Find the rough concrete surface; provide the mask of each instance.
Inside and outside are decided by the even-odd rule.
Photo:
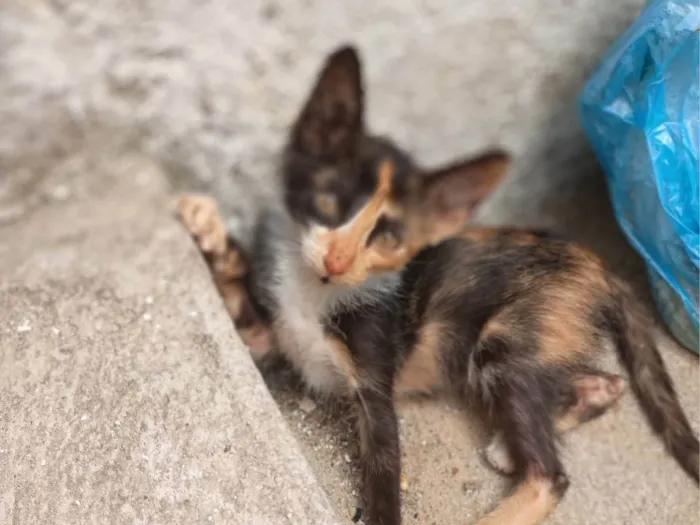
[[[580,134],[573,98],[607,46],[631,21],[645,0],[525,0],[510,2],[444,0],[348,2],[337,0],[246,0],[6,0],[0,4],[0,158],[12,160],[49,149],[62,142],[66,126],[83,127],[87,119],[126,129],[139,146],[168,163],[173,181],[180,187],[208,188],[217,193],[230,210],[233,226],[246,230],[257,201],[253,194],[264,193],[276,152],[325,54],[344,41],[357,44],[364,56],[368,93],[368,121],[379,133],[391,132],[425,162],[439,162],[495,144],[504,145],[525,159],[534,148],[550,147],[553,136],[559,141],[554,155],[580,149]],[[553,173],[554,181],[567,177],[566,173]],[[235,198],[244,188],[247,199]],[[541,191],[531,183],[528,192]]]
[[[0,227],[0,521],[3,525],[134,524],[181,524],[210,523],[251,525],[339,523],[234,329],[210,281],[207,269],[185,232],[168,212],[167,188],[162,174],[150,164],[129,155],[104,163],[99,159],[80,177],[47,176],[35,190],[53,195],[15,224]]]
[[[612,217],[603,178],[581,132],[574,99],[604,50],[635,16],[645,0],[525,0],[514,2],[436,0],[353,2],[309,0],[232,2],[228,0],[8,0],[0,3],[0,178],[0,221],[10,225],[0,233],[1,259],[40,283],[78,261],[66,256],[70,242],[85,242],[68,234],[52,249],[53,261],[28,259],[45,233],[30,213],[66,223],[81,219],[42,208],[67,194],[86,199],[82,189],[94,167],[81,155],[56,165],[55,155],[105,146],[96,129],[162,161],[174,187],[215,192],[230,216],[232,228],[244,239],[258,200],[269,192],[276,152],[324,54],[341,42],[357,42],[364,57],[368,91],[368,122],[377,132],[390,132],[426,163],[437,163],[499,143],[517,156],[513,174],[480,212],[480,221],[551,226],[598,249],[618,273],[635,282],[643,300],[650,302],[643,266],[625,242]],[[688,481],[649,432],[631,395],[627,395],[618,410],[566,437],[566,462],[572,478],[572,488],[549,524],[665,525],[699,523],[698,490]],[[406,523],[413,525],[468,523],[495,503],[506,483],[481,465],[478,453],[484,434],[470,418],[438,402],[403,407],[402,430],[408,489],[404,496]],[[350,426],[319,407],[314,408],[280,376],[267,379],[288,423],[343,523],[355,513],[357,476]],[[158,309],[177,292],[211,298],[209,285],[199,272],[175,275],[175,261],[163,261],[166,280],[148,283],[142,266],[110,274],[124,287],[144,285],[127,297],[132,307],[117,318],[129,319],[139,299],[152,294]],[[27,426],[29,433],[11,438],[26,443],[28,476],[16,478],[19,485],[35,478],[47,505],[78,487],[91,486],[99,472],[82,479],[78,466],[60,466],[73,477],[58,478],[60,470],[45,470],[31,458],[48,440]],[[693,425],[698,428],[700,401],[697,360],[659,332],[663,352]],[[162,400],[158,373],[169,364],[188,379],[196,403],[195,372],[164,350],[158,359],[137,363],[153,382],[129,384],[129,388],[153,396],[140,410],[156,414]],[[96,216],[93,228],[147,236],[127,207]],[[26,363],[26,388],[47,388],[37,380],[67,359],[56,346],[54,362],[37,355],[37,365]],[[67,286],[57,304],[78,315],[69,297],[78,292],[76,303],[94,307],[93,291],[106,285],[98,279],[91,287]],[[237,413],[194,403],[192,421],[214,409],[221,429],[211,434],[220,447]],[[30,332],[15,332],[31,311],[2,296],[2,322],[9,300],[13,339],[39,337],[34,326]],[[213,454],[211,468],[223,477],[206,479],[213,491],[223,491],[236,477]],[[142,260],[124,244],[90,237],[115,253],[110,268],[121,267],[123,257]],[[151,464],[173,486],[188,481],[158,454]],[[107,367],[81,370],[81,361],[71,373],[115,374],[113,386],[130,378]],[[37,411],[44,407],[49,422],[52,406],[64,411],[61,398],[36,398]],[[196,263],[191,249],[173,244],[164,254]],[[193,430],[178,435],[179,442],[205,448],[204,437]],[[64,439],[56,429],[56,438],[67,447],[91,447],[89,439]],[[186,353],[201,371],[209,371],[202,353]],[[116,334],[105,339],[105,362],[115,352]],[[0,374],[22,388],[25,380],[7,371],[4,362]],[[163,522],[186,505],[163,505]],[[167,346],[186,352],[186,340],[173,336]],[[115,400],[123,391],[104,388],[103,397]],[[102,505],[97,496],[70,509],[82,512],[86,503]],[[194,331],[197,322],[188,318],[178,329]],[[26,344],[18,346],[28,360],[33,350]],[[156,222],[159,211],[144,210]],[[214,380],[202,373],[205,386]],[[62,176],[59,184],[48,173]]]

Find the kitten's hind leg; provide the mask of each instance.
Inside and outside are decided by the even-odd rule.
[[[477,522],[477,525],[534,525],[538,524],[548,517],[557,505],[568,485],[568,480],[563,474],[559,477],[553,478],[531,474],[523,482],[518,485],[512,494],[502,500],[498,506],[489,514]]]
[[[619,375],[598,372],[574,377],[571,383],[573,391],[573,398],[571,403],[561,408],[555,419],[555,426],[558,433],[563,433],[603,415],[610,407],[614,405],[624,392],[626,385],[625,380]]]
[[[521,480],[512,494],[500,502],[496,509],[479,521],[478,525],[508,524],[513,525],[536,525],[549,516],[567,490],[569,482],[558,455],[555,429],[551,418],[552,402],[548,392],[543,391],[539,378],[529,371],[508,371],[504,368],[500,371],[509,374],[493,392],[493,407],[504,442],[512,457],[515,473]]]
[[[471,372],[476,395],[484,404],[484,408],[492,415],[496,427],[502,434],[504,443],[510,454],[518,482],[512,494],[502,500],[494,510],[477,523],[479,525],[537,525],[550,515],[566,492],[569,482],[558,454],[558,446],[553,417],[557,406],[556,388],[547,378],[546,372],[536,367],[522,365],[523,357],[528,355],[527,348],[519,346],[524,344],[498,325],[498,330],[489,331],[481,337],[475,349]]]
[[[620,398],[625,389],[625,380],[620,376],[603,372],[597,372],[576,376],[571,383],[571,397],[567,397],[567,402],[563,404],[555,418],[555,428],[557,433],[561,434],[602,415]],[[484,460],[490,467],[504,475],[511,475],[514,471],[515,467],[501,432],[497,432],[484,450]]]

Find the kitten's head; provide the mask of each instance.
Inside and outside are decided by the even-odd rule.
[[[422,248],[458,233],[479,203],[500,183],[509,165],[509,156],[496,151],[434,171],[419,170],[408,156],[388,140],[367,135],[363,121],[364,98],[358,54],[352,47],[343,47],[329,56],[309,97],[291,131],[283,165],[283,185],[285,206],[299,228],[303,259],[324,282],[353,286],[363,283],[371,274],[399,269]]]

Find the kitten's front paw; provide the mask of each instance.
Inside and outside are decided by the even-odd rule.
[[[485,462],[493,469],[503,475],[509,476],[513,474],[515,470],[515,465],[503,439],[502,435],[499,431],[492,439],[485,449],[483,455]]]
[[[222,256],[226,253],[228,245],[227,229],[225,222],[220,215],[216,201],[211,197],[203,195],[187,194],[178,199],[176,206],[177,211],[185,227],[196,240],[201,251],[207,254]]]
[[[243,253],[235,246],[229,243],[225,251],[222,255],[215,256],[211,262],[212,270],[217,282],[241,281],[248,271],[248,268]]]
[[[232,319],[243,342],[248,346],[255,361],[260,361],[269,353],[272,347],[272,332],[271,327],[265,324],[256,311],[251,301],[247,290],[243,282],[238,279],[218,283],[218,288],[224,300],[228,312]]]

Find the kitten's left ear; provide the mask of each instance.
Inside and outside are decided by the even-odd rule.
[[[439,236],[443,237],[457,233],[472,214],[477,206],[499,186],[511,164],[511,157],[506,152],[493,150],[479,156],[426,174],[422,184],[422,191],[425,215],[424,220],[431,221],[440,232]]]
[[[335,161],[352,157],[363,128],[363,118],[364,98],[360,60],[358,52],[353,46],[345,45],[329,55],[304,106],[291,131],[291,144],[293,149],[304,154]]]

